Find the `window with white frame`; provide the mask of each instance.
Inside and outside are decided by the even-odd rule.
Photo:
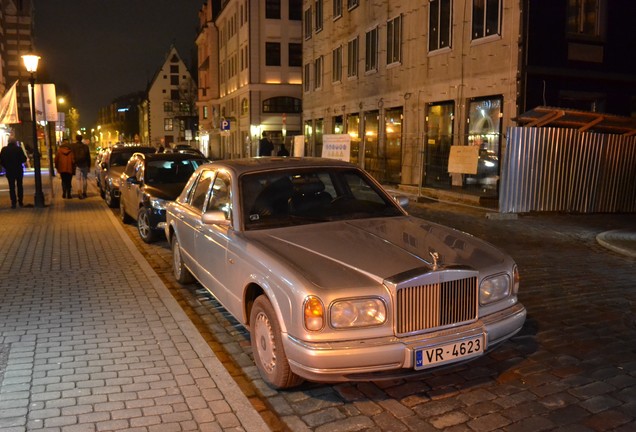
[[[308,63],[304,65],[303,84],[303,88],[305,92],[309,92],[311,88],[310,86],[311,70],[311,65],[312,64]]]
[[[319,56],[314,62],[314,89],[320,89],[322,86],[323,63],[323,56]]]
[[[323,0],[316,0],[315,3],[314,11],[315,17],[315,28],[316,32],[321,31],[323,27]]]
[[[312,14],[312,10],[310,6],[309,8],[305,10],[304,15],[304,35],[305,39],[310,39],[312,36],[313,27]]]
[[[400,15],[387,22],[387,64],[399,63],[401,60],[402,29],[402,16]]]
[[[451,45],[452,23],[452,0],[430,0],[429,15],[429,51],[433,51],[444,48],[449,48]]]
[[[342,46],[339,46],[332,51],[332,82],[342,82]]]
[[[475,40],[501,34],[501,22],[502,0],[473,0],[472,13],[472,40]]]
[[[377,71],[378,63],[378,28],[376,27],[366,33],[365,38],[365,72]]]
[[[164,118],[164,131],[173,131],[174,126],[173,119],[171,118]]]
[[[342,9],[343,3],[342,5],[342,0],[333,0],[333,5],[332,3],[333,9],[333,18],[334,20],[342,16]]]
[[[347,0],[347,6],[348,10],[350,10],[358,6],[359,4],[359,0]]]
[[[356,77],[358,74],[359,40],[357,36],[356,38],[349,41],[347,45],[347,76],[351,78],[352,77]]]

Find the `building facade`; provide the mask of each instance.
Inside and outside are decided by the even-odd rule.
[[[303,116],[306,154],[320,155],[325,134],[348,134],[350,138],[350,160],[364,168],[382,183],[437,189],[452,189],[485,197],[497,195],[501,157],[506,145],[505,132],[521,113],[538,105],[549,104],[628,115],[633,112],[635,83],[634,74],[619,56],[634,57],[633,36],[618,34],[634,11],[634,4],[621,0],[616,4],[603,0],[562,0],[553,2],[461,0],[304,0],[303,5]]]
[[[201,31],[197,39],[199,54],[199,96],[198,109],[200,121],[200,142],[203,152],[213,158],[247,157],[256,155],[259,140],[264,133],[268,134],[277,148],[284,142],[289,143],[294,135],[301,135],[302,91],[302,0],[283,1],[279,0],[225,0],[221,1],[209,1],[200,12]]]
[[[92,140],[96,141],[100,147],[107,147],[118,142],[125,142],[129,143],[141,141],[139,125],[139,108],[146,96],[144,92],[137,92],[116,98],[112,103],[99,109],[97,122],[98,126],[98,130],[93,132]]]
[[[142,143],[158,147],[171,145],[177,143],[194,143],[196,139],[196,132],[198,128],[196,110],[197,87],[188,69],[173,45],[168,52],[164,62],[157,72],[149,85],[146,97],[139,106],[139,121],[140,139]]]

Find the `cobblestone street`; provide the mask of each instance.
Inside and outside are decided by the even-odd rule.
[[[489,241],[512,255],[520,266],[522,277],[520,299],[528,310],[528,319],[521,333],[480,360],[407,380],[370,383],[351,383],[332,385],[307,383],[292,391],[280,392],[272,390],[262,382],[252,361],[248,333],[233,321],[208,293],[196,285],[181,288],[172,278],[170,250],[165,240],[149,246],[140,241],[134,225],[126,226],[128,233],[183,306],[230,372],[273,430],[312,431],[495,431],[636,431],[636,260],[605,249],[594,239],[601,231],[635,227],[634,215],[522,215],[515,219],[492,218],[482,209],[430,201],[420,204],[411,202],[410,213],[463,230]]]

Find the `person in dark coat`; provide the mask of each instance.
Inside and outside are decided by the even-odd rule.
[[[21,208],[23,205],[23,165],[27,160],[25,153],[16,140],[12,139],[8,143],[0,152],[0,163],[5,169],[6,175],[9,185],[11,203],[11,207],[15,209],[16,207],[16,202]]]
[[[274,149],[274,147],[272,142],[269,138],[265,131],[262,135],[262,139],[259,141],[258,156],[271,156]]]

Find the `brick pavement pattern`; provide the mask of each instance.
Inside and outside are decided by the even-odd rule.
[[[143,258],[112,213],[108,211],[94,189],[87,200],[62,200],[57,180],[54,185],[57,197],[52,200],[47,190],[47,207],[43,209],[25,208],[12,210],[0,199],[0,430],[6,432],[38,430],[47,431],[146,431],[150,432],[189,431],[263,431],[269,429],[150,266]]]

